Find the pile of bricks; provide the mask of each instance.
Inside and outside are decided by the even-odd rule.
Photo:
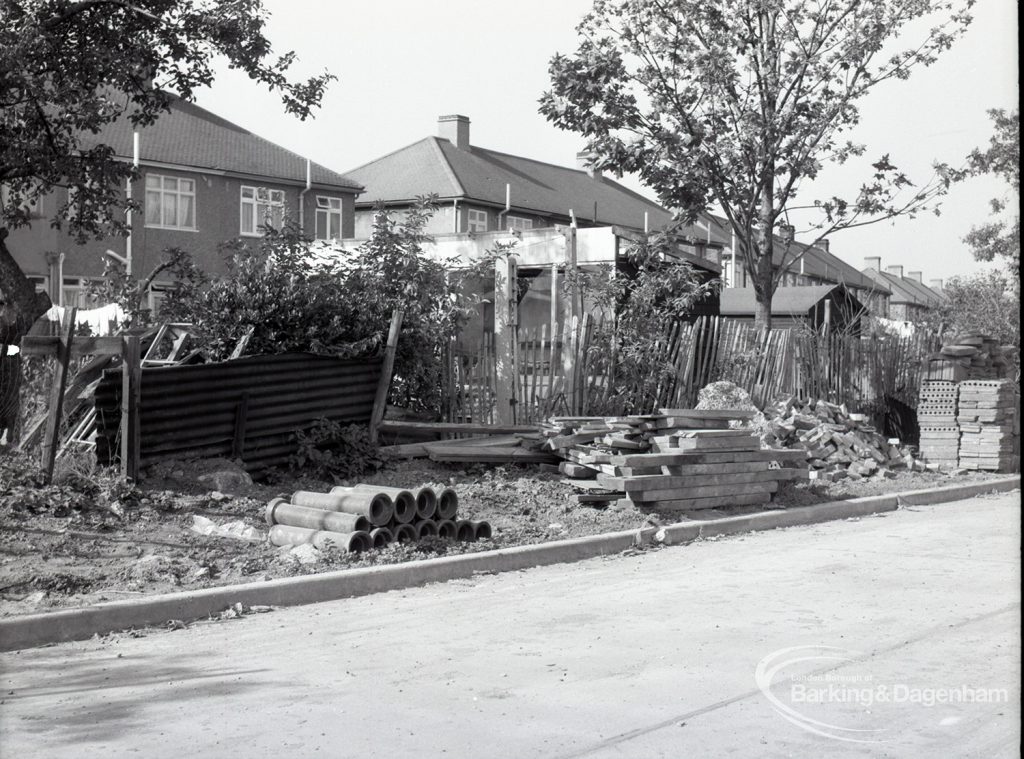
[[[1019,395],[1016,391],[1015,383],[1005,380],[973,380],[959,383],[957,418],[960,430],[959,453],[959,467],[965,469],[976,469],[998,471],[1016,471],[1019,467]]]
[[[1002,346],[991,337],[980,334],[960,335],[925,360],[923,379],[927,381],[940,381],[959,382],[967,380],[998,379],[1009,377],[1011,363],[1006,356],[1014,350],[1013,346]]]
[[[922,381],[917,412],[920,432],[919,445],[919,452],[922,458],[930,464],[944,468],[957,468],[959,458],[960,430],[957,414],[958,385],[954,382],[942,380]]]
[[[863,414],[850,413],[846,407],[822,401],[801,401],[790,397],[777,402],[766,410],[770,434],[775,438],[769,442],[788,448],[806,450],[809,458],[810,478],[825,481],[835,481],[847,478],[857,480],[866,478],[875,480],[895,477],[894,468],[924,468],[897,439],[890,439],[877,432]]]

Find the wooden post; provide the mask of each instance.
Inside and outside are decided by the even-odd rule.
[[[501,256],[495,262],[494,321],[494,332],[495,422],[499,424],[512,424],[514,417],[514,387],[516,367],[515,362],[515,346],[518,303],[515,290],[516,284],[516,259],[512,256]]]
[[[142,370],[141,365],[141,337],[136,334],[130,334],[123,337],[121,420],[121,440],[120,463],[122,476],[131,480],[138,480],[141,455],[141,438],[140,409]]]
[[[575,219],[569,229],[568,250],[569,258],[568,267],[571,285],[571,292],[570,317],[574,320],[580,316],[580,294],[578,276],[579,275],[578,266],[577,227],[576,229]]]
[[[56,365],[53,372],[43,442],[41,464],[45,483],[51,482],[60,438],[60,426],[62,417],[64,397],[69,369],[71,349],[76,323],[77,308],[69,308],[65,312],[60,329],[59,341],[55,355]]]
[[[232,458],[244,459],[244,449],[246,432],[249,401],[250,396],[249,392],[243,392],[240,401],[236,407],[236,411],[232,450]]]
[[[393,313],[384,354],[381,372],[370,420],[369,431],[369,436],[371,443],[376,444],[378,440],[378,428],[384,417],[389,389],[391,382],[395,358],[404,312],[400,309],[396,309]]]

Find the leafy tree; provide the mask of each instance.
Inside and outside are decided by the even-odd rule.
[[[334,77],[325,73],[302,82],[291,82],[286,74],[295,57],[294,52],[275,57],[264,30],[267,13],[259,0],[132,0],[5,0],[0,6],[0,207],[0,283],[6,300],[4,322],[15,337],[38,315],[40,305],[2,242],[4,228],[28,224],[31,204],[58,187],[74,188],[76,213],[69,218],[67,202],[58,208],[50,222],[67,228],[78,240],[125,231],[124,210],[138,206],[126,200],[122,189],[135,172],[130,163],[117,159],[111,148],[92,137],[107,124],[124,117],[140,128],[152,123],[168,110],[172,92],[189,101],[197,88],[211,84],[214,60],[223,55],[231,67],[245,71],[252,79],[280,93],[286,111],[304,120],[319,104],[326,85]]]
[[[990,110],[989,114],[995,125],[995,134],[991,137],[988,149],[973,151],[968,162],[974,175],[994,174],[1009,183],[1015,197],[1011,200],[1004,198],[996,198],[989,201],[994,215],[1001,214],[1009,208],[1018,208],[1020,189],[1019,109],[1009,114],[1004,110]],[[971,246],[975,258],[980,261],[1004,260],[1008,266],[1014,282],[1019,286],[1020,266],[1020,239],[1019,214],[1014,214],[1012,220],[998,219],[973,228],[963,240]]]
[[[858,103],[880,83],[908,77],[915,68],[929,65],[961,35],[971,20],[967,10],[974,0],[905,0],[598,0],[577,28],[582,40],[574,56],[555,55],[550,64],[552,88],[541,97],[540,112],[559,127],[583,134],[600,168],[635,173],[687,221],[717,203],[736,232],[737,246],[755,286],[758,324],[770,325],[770,302],[783,274],[804,252],[792,243],[796,233],[790,214],[799,210],[817,240],[835,231],[929,209],[960,173],[940,163],[929,183],[917,187],[886,155],[873,163],[870,178],[850,198],[832,197],[797,206],[803,183],[815,179],[825,164],[863,155],[866,147],[839,138],[859,121]],[[943,18],[913,46],[893,53],[892,45],[909,25],[937,14]],[[783,250],[781,264],[772,262],[777,245]]]

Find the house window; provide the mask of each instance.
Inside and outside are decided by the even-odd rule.
[[[487,212],[475,209],[468,209],[468,230],[471,232],[486,232],[488,229],[488,217]]]
[[[90,309],[95,308],[99,305],[98,298],[90,293],[90,287],[102,284],[103,280],[93,280],[86,278],[64,277],[62,281],[61,305],[65,307],[74,307],[80,309]]]
[[[146,227],[195,230],[195,180],[152,174],[147,174],[145,181],[145,223]]]
[[[342,199],[321,196],[317,196],[317,205],[315,225],[315,233],[316,239],[324,240],[341,239],[342,235]]]
[[[533,225],[532,219],[514,216],[507,216],[507,228],[511,231],[520,231],[532,229]]]
[[[240,231],[242,235],[259,235],[259,227],[266,226],[280,228],[283,224],[285,194],[283,190],[276,190],[263,187],[243,186],[241,188],[241,226]]]

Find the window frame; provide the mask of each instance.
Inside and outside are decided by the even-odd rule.
[[[506,215],[507,227],[508,231],[527,231],[533,229],[533,219],[529,217],[510,215]]]
[[[143,220],[145,228],[193,232],[198,232],[197,219],[198,210],[196,192],[197,182],[194,178],[146,172],[143,181],[143,193],[144,199]],[[176,197],[176,214],[179,219],[182,215],[181,197],[191,198],[192,226],[166,223],[164,200],[164,195],[172,195]],[[151,193],[156,193],[159,197],[156,207],[159,211],[160,223],[149,221],[150,197]],[[171,190],[165,187],[166,180],[173,180],[176,184],[176,189]],[[154,188],[149,186],[150,178],[159,179],[159,187]],[[180,189],[183,182],[191,183],[191,190],[187,191]]]
[[[261,222],[258,218],[260,205],[271,209],[280,208],[280,222],[277,226],[279,229],[286,219],[287,205],[287,195],[285,190],[263,186],[249,185],[242,184],[240,188],[240,216],[239,235],[243,237],[260,237],[264,234],[259,229],[265,227],[267,218],[271,214],[265,211]],[[253,231],[245,231],[246,211],[247,207],[252,207]],[[259,197],[260,191],[266,192],[268,200],[262,202]],[[245,190],[251,190],[253,194],[251,198],[245,198]],[[280,201],[273,200],[274,195],[280,195]]]
[[[343,239],[343,198],[330,196],[317,195],[314,219],[314,239],[324,241],[339,240]],[[337,216],[337,237],[330,237],[331,218]],[[325,219],[325,229],[327,236],[320,237],[321,213]],[[327,205],[321,205],[322,200]]]
[[[485,232],[489,231],[489,215],[487,211],[473,208],[467,209],[467,231],[477,233]],[[483,229],[474,228],[475,226],[482,223]]]

